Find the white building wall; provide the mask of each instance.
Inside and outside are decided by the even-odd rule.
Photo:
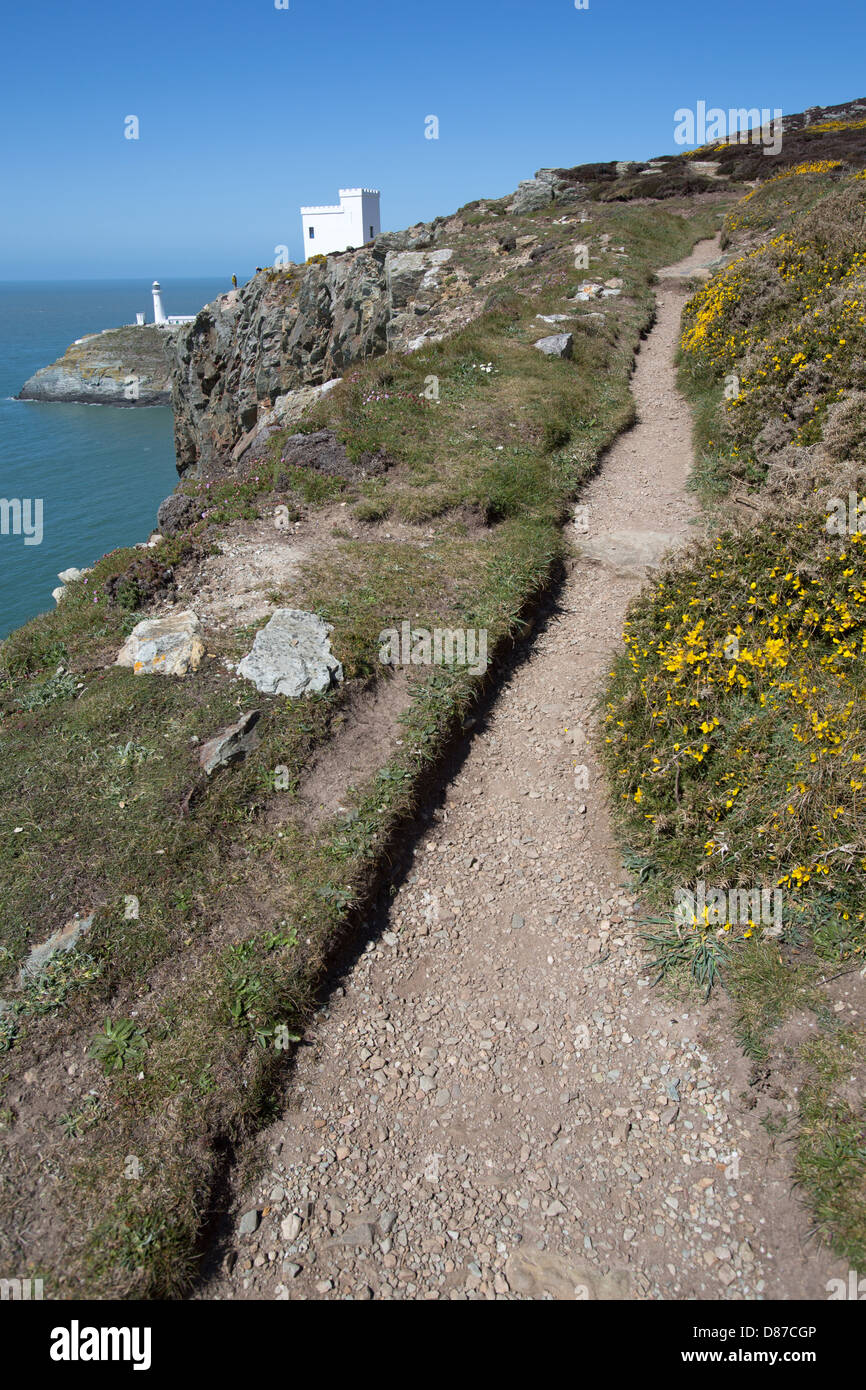
[[[326,255],[344,250],[351,246],[357,248],[380,234],[379,191],[363,189],[340,189],[340,204],[301,207],[305,259],[317,254]]]
[[[362,190],[362,225],[364,233],[362,244],[370,241],[381,234],[380,209],[380,195],[378,191]]]

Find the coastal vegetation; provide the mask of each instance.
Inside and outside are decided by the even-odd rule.
[[[762,151],[719,145],[642,165],[593,164],[526,181],[513,200],[476,201],[435,226],[449,253],[419,300],[428,271],[402,243],[387,273],[359,258],[269,272],[199,318],[186,337],[182,480],[165,534],[152,546],[114,550],[68,586],[58,607],[14,632],[0,648],[0,1250],[11,1250],[23,1210],[28,1213],[27,1275],[44,1278],[47,1297],[179,1297],[191,1289],[225,1202],[226,1173],[245,1142],[280,1106],[293,1057],[340,952],[364,942],[400,856],[454,747],[495,688],[569,559],[572,506],[610,443],[634,421],[629,374],[654,312],[654,273],[721,229],[725,260],[690,300],[681,325],[680,384],[695,408],[696,501],[704,507],[709,539],[662,567],[633,605],[605,699],[604,753],[624,851],[647,908],[646,942],[658,984],[699,1010],[711,989],[726,990],[755,1088],[783,1083],[798,1105],[789,1122],[796,1174],[820,1235],[854,1263],[866,1260],[863,1011],[829,1004],[828,985],[844,976],[856,1002],[866,947],[866,842],[863,837],[866,559],[859,507],[866,442],[866,189],[861,122],[794,120],[772,177]],[[326,623],[344,680],[302,700],[261,692],[239,677],[237,664],[276,608],[309,611]],[[339,383],[278,429],[255,435],[277,387],[320,386],[320,345],[311,335],[296,360],[279,356],[288,334],[271,333],[266,372],[261,322],[303,324],[322,287],[353,275],[352,342]],[[166,607],[195,610],[205,625],[202,663],[181,678],[139,674],[114,662],[137,623]],[[492,662],[482,677],[456,665],[385,665],[378,639],[403,624],[486,632]],[[781,892],[781,921],[676,916],[677,893],[698,883]],[[404,335],[421,320],[446,326],[400,352],[359,294],[397,285]],[[246,757],[207,771],[201,755],[214,736],[254,712],[259,718]],[[245,566],[271,546],[279,524],[298,557],[264,592],[246,584]],[[217,318],[249,338],[225,367]],[[312,438],[326,441],[333,469],[295,461]],[[361,758],[351,738],[360,712],[368,720]],[[347,349],[330,324],[327,351]]]
[[[661,975],[728,987],[737,1013],[739,1035],[758,1075],[782,1025],[800,1022],[786,1062],[798,1100],[795,1172],[814,1212],[815,1228],[855,1265],[866,1259],[866,1162],[863,1086],[866,1039],[860,1012],[829,1007],[826,985],[844,975],[860,981],[866,959],[866,840],[864,836],[864,736],[866,732],[866,528],[856,506],[866,460],[866,187],[857,170],[816,158],[754,189],[727,215],[727,241],[761,236],[695,294],[684,312],[680,380],[696,407],[696,488],[710,509],[714,536],[667,568],[633,605],[607,695],[606,756],[623,835],[654,919],[646,933]],[[724,889],[746,885],[782,893],[782,931],[757,918],[673,920],[676,890],[701,881]]]

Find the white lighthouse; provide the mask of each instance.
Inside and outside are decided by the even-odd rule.
[[[161,290],[159,282],[155,280],[152,287],[154,311],[154,324],[161,324],[167,321],[162,302],[161,295]]]

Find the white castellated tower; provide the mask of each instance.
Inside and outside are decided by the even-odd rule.
[[[359,248],[379,235],[381,230],[380,213],[380,194],[378,190],[356,188],[339,190],[340,203],[336,205],[307,206],[301,208],[304,244],[304,258],[308,259],[317,254],[325,255],[345,250],[349,247]]]
[[[167,321],[161,298],[161,290],[159,282],[155,280],[152,287],[154,311],[154,324],[161,324]]]

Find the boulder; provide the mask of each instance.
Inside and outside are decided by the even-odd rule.
[[[564,359],[571,358],[573,350],[573,335],[569,333],[560,333],[539,339],[534,345],[538,350],[548,356]]]
[[[587,202],[587,190],[582,184],[563,181],[555,186],[555,200],[557,204],[568,205]],[[587,221],[585,217],[580,220]]]
[[[554,197],[553,185],[549,180],[536,178],[529,180],[521,180],[512,200],[506,209],[509,214],[520,215],[541,210],[549,206]]]
[[[352,471],[350,467],[345,446],[333,431],[324,429],[307,434],[297,433],[288,437],[283,448],[281,461],[288,466],[312,469],[332,477],[349,477]]]
[[[343,666],[332,654],[328,635],[332,628],[313,613],[291,609],[277,609],[265,627],[257,633],[251,651],[238,665],[238,673],[263,692],[280,694],[292,698],[323,691],[343,679]]]
[[[407,230],[400,232],[391,232],[383,233],[374,239],[371,248],[373,254],[376,259],[383,263],[389,254],[408,250],[411,237],[411,233]]]
[[[586,187],[574,177],[566,177],[567,171],[545,168],[536,171],[533,179],[524,181],[519,186],[514,201],[523,204],[534,203],[534,206],[509,207],[508,211],[533,211],[546,206],[552,201],[566,205],[585,201],[587,196]]]
[[[117,657],[115,665],[132,668],[135,674],[185,675],[190,671],[197,670],[204,652],[201,627],[194,612],[186,610],[165,617],[145,620],[136,625]]]
[[[65,595],[68,584],[80,579],[89,573],[91,568],[79,569],[75,567],[69,567],[58,574],[61,584],[52,590],[52,596],[58,605]]]
[[[272,407],[260,412],[255,424],[245,433],[234,447],[230,456],[235,463],[251,449],[256,449],[266,444],[272,434],[298,422],[311,405],[339,384],[340,377],[335,377],[320,385],[302,387],[280,394],[275,400]]]
[[[261,738],[256,727],[261,717],[261,711],[254,710],[242,715],[235,723],[221,729],[201,747],[199,758],[200,765],[208,776],[218,769],[241,759],[260,745]]]
[[[626,576],[633,575],[643,577],[648,568],[657,566],[666,552],[676,546],[676,535],[671,532],[644,531],[636,529],[616,531],[607,531],[599,536],[585,539],[580,544],[580,558],[600,565],[618,575]]]
[[[308,434],[299,433],[288,437],[282,450],[281,463],[289,467],[300,467],[317,471],[328,476],[351,480],[384,472],[390,464],[387,456],[379,450],[375,455],[364,451],[355,462],[349,458],[346,448],[333,431],[323,430]]]
[[[603,292],[603,286],[597,282],[584,282],[578,286],[577,291],[573,297],[574,300],[584,302],[601,296]]]
[[[199,516],[200,504],[196,499],[180,493],[173,493],[160,504],[157,514],[158,531],[164,536],[171,537],[191,526]]]

